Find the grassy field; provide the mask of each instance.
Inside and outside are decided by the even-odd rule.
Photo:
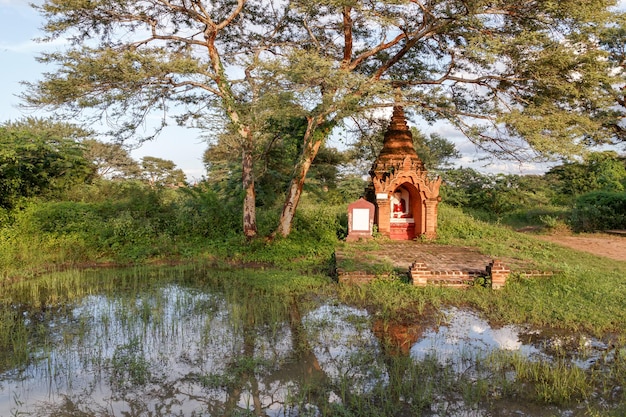
[[[297,218],[294,231],[289,238],[270,241],[263,239],[247,242],[235,236],[226,236],[222,239],[202,239],[192,235],[185,247],[183,235],[170,237],[163,231],[137,240],[137,247],[150,248],[150,255],[134,259],[122,254],[116,255],[115,248],[126,253],[135,247],[132,240],[120,245],[108,242],[106,247],[99,247],[87,241],[90,236],[77,223],[65,222],[62,229],[49,226],[49,233],[35,228],[32,220],[38,216],[26,217],[1,233],[0,279],[5,285],[50,271],[99,266],[167,264],[214,264],[221,268],[236,268],[249,267],[258,271],[266,269],[289,272],[298,277],[327,276],[328,290],[337,292],[342,300],[367,307],[381,316],[398,320],[410,320],[446,305],[469,306],[477,310],[494,323],[520,323],[569,331],[584,331],[596,336],[611,334],[623,336],[626,320],[626,263],[575,251],[514,231],[507,227],[478,220],[457,209],[442,205],[440,209],[438,243],[473,247],[490,256],[512,258],[541,270],[559,270],[559,274],[546,278],[525,278],[513,275],[502,291],[493,291],[480,287],[463,290],[434,287],[416,288],[404,283],[400,275],[397,280],[380,280],[364,287],[335,286],[328,277],[333,268],[332,260],[335,249],[347,245],[337,238],[345,226],[345,207],[327,207],[310,204],[302,206]],[[142,228],[129,223],[124,240],[131,233],[139,234]],[[378,239],[370,244],[378,247],[385,244],[385,239]],[[106,229],[103,223],[89,226],[93,230]],[[376,260],[365,257],[354,262],[371,262],[376,264]],[[376,265],[375,269],[386,270],[390,265]],[[153,245],[164,245],[163,252]],[[273,286],[271,279],[263,285]],[[169,224],[163,217],[160,223]]]
[[[468,306],[479,311],[494,324],[526,324],[539,327],[578,332],[583,331],[595,336],[618,335],[624,339],[626,326],[626,263],[576,251],[541,240],[531,235],[515,232],[509,228],[483,222],[466,215],[459,210],[443,206],[440,213],[439,236],[436,243],[473,247],[490,256],[512,258],[541,270],[560,271],[552,277],[528,278],[513,274],[502,291],[493,291],[479,286],[463,290],[434,287],[421,288],[383,279],[364,287],[342,287],[340,291],[349,302],[370,306],[386,317],[401,315],[418,316],[423,312],[449,305]],[[373,242],[378,248],[385,242]]]

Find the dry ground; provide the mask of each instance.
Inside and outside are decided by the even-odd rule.
[[[564,235],[537,235],[538,238],[562,245],[577,250],[591,253],[597,255],[621,261],[626,261],[626,236],[619,235],[605,234],[596,233],[596,234]]]

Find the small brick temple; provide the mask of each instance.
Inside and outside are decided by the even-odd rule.
[[[415,151],[411,132],[407,124],[403,108],[397,105],[393,110],[391,122],[384,136],[383,146],[370,171],[372,181],[367,193],[367,199],[376,206],[374,223],[378,228],[378,232],[395,240],[410,240],[418,237],[435,238],[437,231],[437,212],[440,199],[439,192],[441,177],[430,179],[423,163]]]

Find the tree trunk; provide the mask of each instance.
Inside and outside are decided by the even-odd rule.
[[[298,379],[302,381],[302,386],[310,387],[308,394],[311,403],[316,405],[323,410],[329,410],[328,397],[328,391],[332,382],[320,364],[314,350],[302,321],[302,317],[298,306],[298,302],[295,298],[290,304],[289,315],[289,324],[291,332],[293,353],[295,356],[295,362],[299,366],[292,368],[285,368]],[[297,368],[298,374],[294,372]]]
[[[243,229],[244,235],[248,240],[254,238],[257,234],[256,211],[255,207],[256,203],[252,153],[253,143],[253,137],[250,127],[242,122],[240,115],[234,105],[235,99],[231,86],[228,81],[220,55],[215,43],[218,31],[222,29],[214,25],[207,25],[205,32],[206,43],[212,67],[215,74],[215,81],[222,96],[222,101],[225,106],[226,113],[242,140],[242,186],[244,191],[243,214]],[[241,10],[245,1],[238,0],[238,11],[231,16],[236,16]]]
[[[244,148],[242,152],[242,183],[244,192],[243,213],[243,229],[244,235],[248,240],[257,236],[256,210],[256,203],[252,153],[249,149]]]
[[[298,206],[306,176],[314,159],[315,158],[322,143],[323,136],[316,140],[314,133],[315,128],[319,125],[319,120],[309,119],[307,129],[304,136],[304,144],[301,157],[294,170],[294,174],[289,186],[277,229],[273,234],[285,237],[290,234],[297,206]]]

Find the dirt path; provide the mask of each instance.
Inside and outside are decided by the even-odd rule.
[[[576,250],[587,252],[597,255],[621,261],[626,261],[626,237],[607,234],[583,234],[579,235],[536,235],[538,238],[565,246],[569,247]]]

